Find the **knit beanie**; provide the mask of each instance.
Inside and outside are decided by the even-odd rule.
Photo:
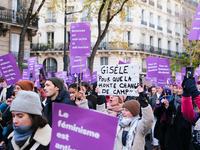
[[[137,116],[139,114],[140,110],[140,105],[138,101],[134,100],[128,100],[130,101],[126,101],[123,105],[122,107],[127,109],[132,113],[133,117]]]
[[[64,88],[64,81],[62,79],[55,77],[51,77],[53,78],[48,78],[47,80],[51,81],[53,84],[59,88],[59,92],[60,91]]]
[[[14,85],[19,85],[22,89],[23,90],[29,91],[33,91],[34,86],[34,82],[27,80],[22,80],[24,81],[19,81]]]
[[[38,115],[42,115],[42,108],[39,96],[38,94],[32,91],[28,91],[23,90],[19,91],[16,97],[12,102],[10,107],[10,111],[17,111],[26,113],[31,114]]]
[[[181,84],[180,82],[177,86],[177,88],[179,88],[183,89]]]

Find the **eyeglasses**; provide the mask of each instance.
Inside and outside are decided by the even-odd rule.
[[[20,88],[14,88],[15,91],[19,91],[23,89]]]

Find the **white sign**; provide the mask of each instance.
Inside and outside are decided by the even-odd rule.
[[[139,64],[125,64],[121,65],[109,65],[99,66],[97,72],[97,82],[99,89],[99,95],[121,95],[134,96],[138,96],[137,89],[137,88],[139,85]]]

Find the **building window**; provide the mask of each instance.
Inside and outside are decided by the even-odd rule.
[[[153,36],[150,36],[150,46],[153,46]]]
[[[127,14],[126,17],[126,21],[130,22],[131,21],[130,16],[130,7],[126,7],[127,11],[126,9]]]
[[[171,43],[172,42],[168,41],[168,50],[171,50]]]
[[[161,40],[162,39],[158,38],[158,48],[160,51],[161,47]]]
[[[169,19],[167,22],[167,29],[170,30],[171,28],[171,24]]]
[[[19,46],[20,35],[18,34],[13,34],[12,32],[11,46],[11,51],[13,54],[16,60],[17,62],[18,60]]]
[[[158,26],[161,27],[161,18],[162,17],[158,16]]]
[[[142,10],[141,15],[142,22],[143,21],[145,21],[145,10]]]
[[[67,16],[67,21],[72,21],[70,22],[74,21],[74,13],[73,15],[74,10],[74,6],[70,6],[68,9],[68,13],[73,13],[68,15]]]
[[[125,57],[124,59],[123,57],[123,62],[131,62],[131,58],[129,57]]]
[[[49,48],[53,48],[54,46],[54,32],[51,32],[47,33],[47,45],[51,47]]]
[[[45,23],[47,23],[56,22],[56,18],[54,18],[54,13],[51,8],[49,8],[47,13],[46,16]]]
[[[153,24],[153,13],[150,13],[149,20],[150,18],[149,23]]]
[[[176,52],[179,52],[179,43],[176,43]]]
[[[108,65],[108,57],[101,57],[100,60],[100,65]]]
[[[44,68],[46,72],[50,72],[54,73],[57,72],[57,61],[53,58],[48,58],[44,60],[43,65]]]

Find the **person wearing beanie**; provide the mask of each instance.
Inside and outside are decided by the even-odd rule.
[[[148,103],[145,97],[143,92],[143,88],[139,86],[137,90],[139,94],[138,102],[137,100],[130,100],[125,102],[122,107],[123,108],[122,113],[119,117],[119,120],[117,130],[117,134],[115,139],[114,150],[119,150],[123,149],[130,150],[144,150],[145,146],[145,137],[150,129],[151,129],[153,122],[153,113],[151,107]],[[139,116],[140,110],[140,106],[141,108],[142,117]]]
[[[200,90],[200,80],[198,81],[197,82],[197,88],[199,92]]]
[[[52,130],[50,126],[48,125],[47,121],[42,115],[42,107],[40,101],[39,95],[34,92],[21,90],[22,91],[19,91],[15,99],[12,103],[10,109],[12,113],[13,119],[13,127],[14,131],[8,136],[8,142],[6,145],[6,149],[10,150],[23,149],[45,150],[49,150],[49,146],[51,139],[51,134]],[[31,105],[31,110],[30,108]]]
[[[44,115],[47,119],[50,126],[52,125],[52,106],[54,102],[59,103],[71,105],[77,106],[75,102],[70,99],[70,95],[68,91],[64,88],[64,81],[62,79],[55,77],[51,77],[53,78],[49,78],[46,80],[44,90],[47,98],[45,102],[44,111]]]
[[[15,85],[15,90],[14,88],[15,96],[17,96],[17,94],[20,90],[33,91],[34,87],[34,82],[28,80],[24,80],[22,81],[18,81]]]

